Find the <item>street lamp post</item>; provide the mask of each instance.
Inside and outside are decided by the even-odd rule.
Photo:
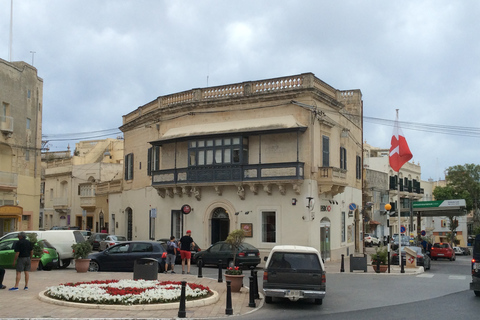
[[[388,232],[387,239],[387,253],[388,251],[387,257],[388,273],[390,273],[390,228],[390,223],[389,221],[391,206],[388,202],[386,205],[385,203],[385,208],[387,212],[387,228]]]

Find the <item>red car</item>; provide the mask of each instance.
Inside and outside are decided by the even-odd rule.
[[[433,260],[437,260],[437,258],[443,258],[448,259],[451,261],[455,261],[455,253],[453,249],[450,245],[449,243],[434,243],[431,249],[430,253]]]

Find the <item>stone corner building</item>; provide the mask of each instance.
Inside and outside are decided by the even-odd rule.
[[[213,243],[225,239],[231,230],[242,228],[247,232],[246,241],[260,249],[262,256],[277,244],[292,244],[312,246],[322,251],[324,259],[338,259],[341,254],[349,254],[360,250],[362,186],[362,98],[360,90],[337,90],[309,73],[297,75],[197,89],[159,97],[124,116],[122,127],[125,143],[123,195],[110,202],[111,211],[122,213],[116,217],[125,221],[125,233],[129,239],[153,239],[166,238],[172,235],[179,237],[189,228],[194,239],[204,249]],[[181,210],[186,204],[191,210]]]
[[[8,62],[0,58],[0,227],[0,236],[12,231],[38,229],[41,218],[40,204],[41,200],[41,152],[43,85],[43,79],[38,76],[37,69],[27,63],[20,61]]]

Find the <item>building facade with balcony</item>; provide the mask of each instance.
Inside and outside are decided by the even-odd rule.
[[[116,220],[125,227],[124,232],[129,239],[158,239],[174,235],[178,238],[188,229],[192,230],[194,240],[203,248],[226,238],[230,231],[241,228],[246,231],[247,241],[266,253],[276,244],[309,245],[321,250],[325,258],[339,259],[342,254],[348,254],[360,250],[362,167],[362,98],[360,90],[337,90],[309,73],[299,75],[213,87],[196,89],[159,97],[124,116],[122,128],[125,142],[124,179],[120,207],[115,208]]]
[[[72,157],[69,151],[62,157],[55,153],[44,152],[42,165],[44,169],[44,224],[41,228],[48,229],[55,227],[78,227],[82,229],[88,228],[99,233],[102,228],[108,228],[109,218],[107,195],[97,195],[97,184],[108,182],[121,177],[123,165],[123,140],[117,139],[105,139],[97,140],[82,141],[76,144],[76,148]]]
[[[36,68],[24,62],[10,62],[0,59],[0,227],[0,236],[11,231],[35,229],[39,227],[40,209],[41,163],[41,149],[43,86],[43,80],[38,76]]]

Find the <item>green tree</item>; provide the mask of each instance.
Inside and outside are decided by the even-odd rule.
[[[474,210],[474,216],[473,223],[475,227],[480,225],[479,209],[480,195],[480,165],[470,164],[463,165],[458,165],[450,167],[446,170],[446,179],[447,185],[444,187],[436,187],[432,193],[436,200],[461,199],[465,199],[467,211]],[[455,217],[450,217],[450,222],[449,224],[451,233],[453,234],[456,228]],[[452,239],[453,242],[456,239]]]

